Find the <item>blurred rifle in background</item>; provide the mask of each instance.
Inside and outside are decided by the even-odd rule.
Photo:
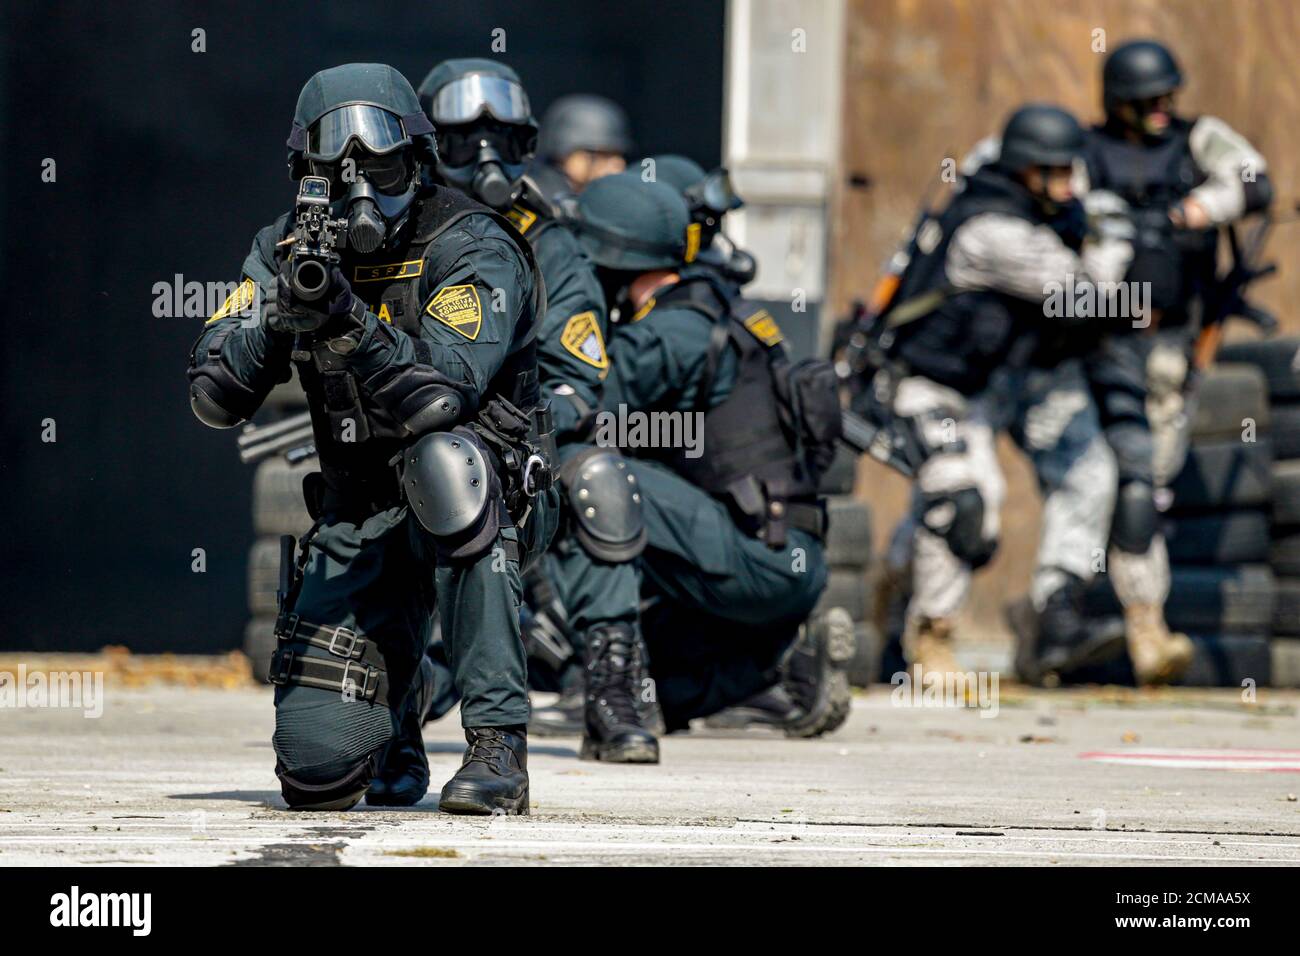
[[[282,454],[290,464],[296,464],[316,455],[310,412],[303,412],[266,425],[245,424],[237,440],[240,459],[243,464],[255,463],[276,454]]]

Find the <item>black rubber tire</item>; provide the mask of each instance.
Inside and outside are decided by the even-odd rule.
[[[1300,460],[1276,462],[1271,469],[1272,489],[1272,515],[1274,523],[1279,526],[1300,525]]]
[[[1274,537],[1270,549],[1270,564],[1275,574],[1282,576],[1300,577],[1300,530],[1294,527],[1280,528],[1275,525],[1273,531]]]
[[[278,609],[276,596],[279,580],[279,541],[277,537],[265,537],[257,539],[250,549],[247,568],[247,586],[249,610],[253,615],[269,615],[274,616]]]
[[[1272,631],[1275,636],[1296,637],[1300,636],[1300,577],[1278,577],[1276,581],[1276,599]]]
[[[1270,431],[1273,441],[1275,457],[1279,460],[1300,459],[1300,402],[1290,401],[1275,404],[1272,409],[1272,422]]]
[[[1270,400],[1275,403],[1279,400],[1300,400],[1300,363],[1296,360],[1300,352],[1300,337],[1291,336],[1271,339],[1238,342],[1224,345],[1220,348],[1217,358],[1220,363],[1247,363],[1258,367],[1263,373],[1267,383]]]
[[[1254,422],[1255,429],[1260,432],[1265,431],[1269,423],[1269,406],[1268,385],[1264,373],[1257,367],[1244,363],[1227,363],[1216,365],[1207,370],[1196,387],[1195,408],[1190,430],[1192,437],[1214,439],[1235,438],[1239,440],[1247,422]]]
[[[851,686],[866,688],[878,679],[883,651],[883,641],[874,625],[868,622],[855,622],[855,655],[848,668],[848,675]]]
[[[1164,522],[1163,528],[1166,538],[1170,561],[1175,564],[1190,564],[1227,565],[1249,563],[1265,563],[1269,560],[1270,537],[1268,513],[1261,509],[1237,509],[1218,513],[1174,518]]]
[[[838,445],[831,465],[822,476],[819,485],[819,493],[825,495],[848,495],[852,494],[856,477],[857,456],[843,445]]]
[[[271,653],[275,648],[277,640],[274,634],[275,617],[255,617],[246,624],[242,651],[250,660],[254,679],[266,685]]]
[[[310,461],[291,466],[282,457],[276,456],[260,463],[254,475],[253,492],[253,522],[256,533],[260,535],[292,534],[299,537],[311,527],[312,520],[303,501],[302,480],[305,475],[318,470],[317,463]]]
[[[861,569],[844,569],[832,568],[829,572],[827,585],[814,611],[816,613],[835,607],[842,607],[855,623],[865,618],[868,599],[865,572]]]
[[[1276,638],[1270,642],[1271,660],[1271,670],[1270,679],[1272,687],[1300,688],[1300,639],[1290,638]]]
[[[864,569],[870,565],[872,550],[872,528],[870,507],[865,503],[849,496],[832,496],[826,499],[828,526],[825,544],[825,559],[832,568],[851,568]]]
[[[1266,565],[1247,564],[1229,567],[1173,566],[1172,571],[1171,591],[1165,607],[1165,617],[1170,629],[1190,634],[1212,634],[1269,635],[1273,622],[1276,590],[1272,571]],[[1085,600],[1085,612],[1096,617],[1119,613],[1120,606],[1107,575],[1098,575]]]
[[[1192,513],[1242,507],[1258,508],[1268,506],[1273,494],[1273,448],[1267,437],[1255,442],[1244,442],[1238,437],[1234,439],[1198,442],[1190,448],[1184,466],[1170,486],[1174,496],[1171,514]]]

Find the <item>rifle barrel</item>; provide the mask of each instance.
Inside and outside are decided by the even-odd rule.
[[[241,462],[246,464],[253,462],[298,445],[312,444],[314,437],[310,424],[300,429],[284,433],[261,442],[250,444],[240,448],[239,453]]]

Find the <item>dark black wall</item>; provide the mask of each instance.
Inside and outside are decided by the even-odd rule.
[[[152,317],[153,285],[177,274],[201,282],[234,280],[254,231],[292,204],[283,146],[299,88],[314,71],[348,61],[387,61],[417,85],[434,62],[450,56],[490,56],[493,29],[506,30],[506,60],[521,73],[539,115],[552,99],[567,92],[596,91],[625,104],[644,152],[681,151],[708,165],[720,159],[723,13],[721,1],[671,0],[622,5],[595,2],[255,3],[243,0],[210,10],[207,4],[73,3],[7,4],[0,92],[0,143],[6,175],[0,188],[4,329],[0,342],[0,492],[2,496],[0,648],[88,649],[119,642],[139,651],[210,651],[238,646],[244,615],[244,560],[250,540],[249,472],[236,461],[233,434],[204,429],[189,413],[184,376],[186,354],[202,320]],[[207,572],[191,572],[192,549],[206,549]],[[45,157],[56,160],[57,182],[40,182]],[[41,421],[56,421],[57,442],[41,442]],[[191,52],[193,29],[206,30],[206,53]]]

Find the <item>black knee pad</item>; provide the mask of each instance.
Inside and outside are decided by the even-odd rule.
[[[1154,490],[1151,484],[1139,481],[1126,481],[1119,486],[1111,532],[1111,542],[1120,549],[1131,554],[1145,554],[1150,547],[1158,527],[1158,517],[1154,500]]]
[[[489,456],[478,440],[467,431],[426,433],[404,451],[402,457],[403,486],[408,506],[418,521],[435,539],[439,556],[456,560],[474,558],[486,552],[496,540],[501,524],[501,486]]]
[[[983,530],[985,506],[979,490],[972,487],[954,491],[924,494],[922,524],[931,532],[945,539],[954,556],[976,569],[991,560],[996,551],[998,540],[984,537]]]
[[[644,549],[647,538],[639,486],[623,455],[609,449],[596,447],[579,453],[565,463],[560,474],[568,503],[575,535],[584,550],[598,559],[609,562],[626,562],[638,556]]]
[[[365,795],[378,770],[383,747],[379,747],[352,766],[335,774],[322,774],[318,772],[290,772],[278,761],[275,772],[281,783],[282,795],[290,809],[309,811],[343,811],[355,806]]]
[[[381,755],[396,726],[393,712],[382,703],[348,699],[340,692],[296,685],[277,693],[275,730],[272,741],[277,758],[276,770],[285,800],[293,809],[345,809],[361,799],[373,778]]]

